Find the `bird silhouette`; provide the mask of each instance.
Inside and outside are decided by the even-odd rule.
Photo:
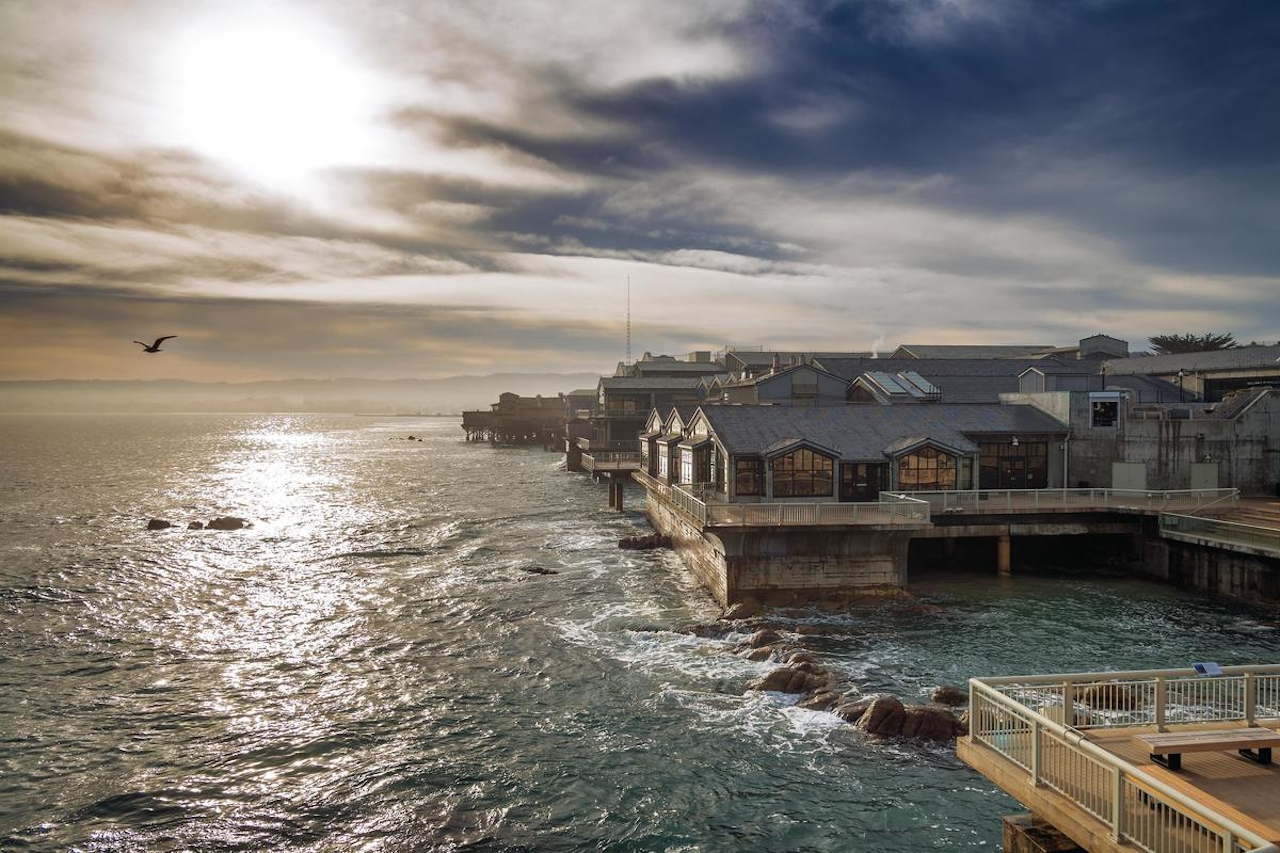
[[[132,341],[143,347],[143,352],[148,353],[155,353],[160,352],[161,345],[164,341],[178,337],[175,335],[158,337],[153,343],[149,345],[140,341]]]

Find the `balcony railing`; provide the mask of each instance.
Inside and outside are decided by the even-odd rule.
[[[703,527],[766,526],[776,527],[825,525],[898,526],[921,527],[930,523],[930,508],[928,503],[908,496],[882,493],[880,501],[859,503],[815,502],[730,503],[713,499],[718,493],[709,491],[703,483],[690,486],[676,486],[661,482],[640,469],[632,476],[647,489],[679,508]]]
[[[929,503],[935,512],[949,513],[956,512],[988,513],[997,512],[1031,512],[1056,509],[1142,511],[1155,512],[1172,510],[1197,511],[1212,505],[1228,505],[1238,500],[1239,489],[1141,490],[1088,488],[1080,489],[907,491],[903,494]]]
[[[590,472],[603,471],[630,471],[639,469],[642,463],[642,454],[634,451],[623,452],[607,451],[596,451],[591,453],[583,453],[581,459],[583,469]]]
[[[1265,838],[1086,739],[1082,730],[1126,726],[1151,726],[1162,732],[1169,723],[1242,721],[1249,725],[1263,719],[1280,720],[1280,665],[1223,668],[1221,676],[1205,677],[1191,669],[970,679],[970,738],[1017,766],[1034,786],[1051,789],[1108,827],[1111,837],[1146,851],[1184,850],[1211,853],[1278,850]]]
[[[1172,538],[1207,540],[1224,546],[1240,546],[1264,552],[1274,556],[1280,556],[1280,529],[1265,527],[1209,518],[1166,513],[1159,516],[1160,535]]]

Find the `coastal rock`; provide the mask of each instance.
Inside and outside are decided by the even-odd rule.
[[[152,518],[147,522],[146,529],[149,530],[158,530],[167,529],[173,527],[172,523],[164,519]]]
[[[711,639],[723,639],[733,630],[729,627],[724,625],[712,623],[713,624],[698,624],[682,629],[680,633],[683,633],[702,638]]]
[[[520,566],[519,570],[526,573],[540,575],[557,575],[559,572],[555,570],[537,566]]]
[[[959,687],[948,685],[938,687],[934,690],[931,696],[931,701],[948,706],[957,707],[968,703],[968,695]]]
[[[752,618],[759,615],[763,609],[760,601],[751,597],[747,597],[726,609],[720,618],[724,620],[743,620]]]
[[[1135,710],[1144,706],[1144,695],[1139,685],[1120,683],[1106,683],[1093,685],[1080,691],[1077,697],[1078,701],[1088,705],[1092,708],[1106,710]]]
[[[758,648],[768,645],[776,645],[782,643],[784,638],[776,631],[769,629],[761,629],[750,635],[741,645],[746,648]]]
[[[879,696],[870,703],[854,725],[858,729],[869,734],[892,736],[901,734],[903,725],[906,719],[906,710],[901,701],[893,696]]]
[[[795,665],[804,663],[817,664],[816,658],[808,652],[802,651],[795,651],[784,661],[789,665]]]
[[[209,521],[206,525],[207,529],[224,531],[231,530],[238,530],[249,526],[249,522],[242,518],[229,516],[215,518]]]
[[[778,649],[774,646],[764,646],[757,648],[746,648],[738,652],[738,656],[750,661],[757,662],[761,662],[775,659]]]
[[[671,543],[669,538],[656,533],[621,538],[618,542],[619,549],[644,550],[660,548],[671,548]]]
[[[948,708],[937,706],[910,706],[905,709],[900,734],[905,737],[926,740],[946,741],[955,738],[960,728],[960,722]]]
[[[966,736],[969,734],[970,717],[970,712],[967,708],[960,716],[957,723],[957,737]]]
[[[873,702],[880,698],[887,697],[889,694],[873,694],[848,701],[841,702],[834,708],[833,713],[850,723],[855,723],[859,721]]]
[[[192,521],[188,523],[187,529],[192,530],[200,530],[204,529],[204,523],[197,521]]]
[[[829,711],[836,707],[843,700],[843,695],[838,692],[829,690],[820,690],[797,703],[796,708],[817,711]]]
[[[812,673],[789,667],[783,667],[774,670],[765,676],[751,683],[747,688],[754,690],[801,694],[815,691],[825,686],[827,682],[826,676]]]

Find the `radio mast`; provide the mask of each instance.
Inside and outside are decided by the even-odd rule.
[[[632,360],[631,353],[631,321],[630,298],[630,276],[628,275],[626,281],[626,362],[629,366]]]

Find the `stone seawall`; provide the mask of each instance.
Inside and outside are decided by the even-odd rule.
[[[1143,542],[1143,570],[1149,575],[1182,587],[1200,590],[1257,604],[1280,604],[1280,560],[1259,555],[1234,551],[1214,546],[1161,538],[1157,531],[1146,536]]]
[[[862,528],[717,528],[715,532],[706,532],[656,493],[646,495],[647,515],[655,530],[671,539],[672,546],[701,583],[726,607],[748,597],[767,603],[793,603],[896,591],[905,585],[909,532]]]

